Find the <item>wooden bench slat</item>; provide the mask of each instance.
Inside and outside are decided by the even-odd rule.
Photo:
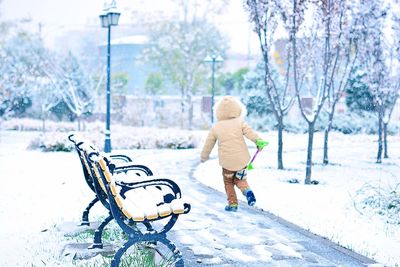
[[[179,186],[173,181],[169,179],[153,177],[150,169],[143,165],[133,164],[128,156],[123,155],[114,157],[111,155],[102,154],[92,143],[85,140],[77,135],[70,135],[69,139],[74,143],[83,167],[85,178],[89,186],[96,194],[99,201],[109,210],[110,214],[102,225],[100,230],[96,231],[92,248],[102,248],[101,234],[106,224],[114,218],[118,224],[125,233],[128,234],[129,241],[122,247],[116,253],[112,262],[112,266],[118,266],[122,255],[128,248],[137,242],[142,242],[144,239],[149,240],[160,241],[167,246],[170,251],[174,254],[175,261],[179,266],[183,266],[182,255],[172,242],[166,238],[166,234],[173,226],[180,214],[184,214],[189,212],[191,208],[190,204],[184,201],[181,197],[181,192]],[[137,228],[132,222],[143,223],[144,227]],[[159,224],[152,224],[152,222],[160,219],[169,218],[170,219],[161,220]]]
[[[153,220],[168,216],[172,214],[182,214],[185,212],[184,203],[181,199],[174,198],[170,203],[164,203],[164,196],[162,191],[153,186],[148,186],[147,189],[141,187],[129,190],[125,194],[125,200],[121,197],[115,183],[115,177],[110,172],[106,160],[101,157],[98,161],[102,171],[109,185],[118,206],[124,214],[126,216],[130,219],[141,221],[143,217],[148,220]],[[122,178],[120,174],[118,178]],[[159,207],[163,204],[162,208]],[[140,215],[143,213],[144,216]]]

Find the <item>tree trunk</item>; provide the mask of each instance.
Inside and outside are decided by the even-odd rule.
[[[42,108],[41,114],[42,124],[42,133],[45,133],[46,131],[46,122],[45,124],[46,119],[46,115]]]
[[[329,113],[329,118],[328,125],[324,132],[324,140],[323,157],[323,164],[326,165],[329,163],[328,156],[328,148],[329,134],[332,127],[333,120],[334,114],[334,106],[333,109],[331,113]]]
[[[46,121],[44,117],[42,117],[42,132],[45,133],[46,131],[46,127],[45,124],[46,126],[45,121]]]
[[[80,116],[77,117],[78,131],[81,131],[81,120]]]
[[[181,100],[181,115],[180,117],[181,121],[180,125],[181,123],[181,129],[184,129],[185,113],[185,105],[183,97]]]
[[[324,140],[323,157],[323,165],[327,165],[329,163],[328,156],[328,146],[329,134],[329,130],[326,128],[324,132]]]
[[[383,116],[382,107],[378,107],[379,111],[378,112],[378,150],[376,163],[382,163],[382,142],[383,128],[382,130],[383,122]]]
[[[188,129],[191,130],[193,129],[193,103],[190,99],[190,103],[187,104],[189,104],[188,119]]]
[[[311,184],[311,180],[312,164],[312,159],[313,141],[315,124],[315,120],[314,122],[308,123],[308,141],[307,154],[306,171],[305,184]]]
[[[283,119],[281,116],[278,121],[278,169],[282,170],[284,169],[283,164],[283,130],[284,126],[283,123]]]
[[[180,99],[181,105],[181,112],[180,116],[181,122],[181,129],[184,129],[185,121],[185,109],[186,111],[185,104],[185,93],[184,88],[181,88],[181,101]]]
[[[384,150],[384,158],[389,158],[388,154],[387,141],[387,129],[388,123],[383,122],[383,134]]]

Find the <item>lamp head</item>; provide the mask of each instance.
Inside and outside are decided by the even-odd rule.
[[[106,28],[110,26],[117,26],[119,21],[120,14],[121,14],[118,9],[117,9],[115,0],[113,0],[111,4],[110,5],[104,4],[104,8],[102,12],[99,17],[100,17],[101,22],[101,26]]]

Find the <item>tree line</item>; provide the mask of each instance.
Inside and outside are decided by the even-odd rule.
[[[400,42],[398,3],[387,3],[380,0],[361,0],[357,1],[329,0],[245,0],[244,4],[255,32],[258,36],[263,59],[264,79],[264,90],[278,125],[278,168],[283,170],[283,130],[285,126],[284,120],[288,110],[296,98],[303,119],[308,125],[308,139],[305,184],[311,183],[313,145],[316,122],[323,109],[329,113],[329,119],[325,128],[324,149],[324,164],[328,164],[329,160],[328,154],[329,136],[337,105],[355,75],[360,75],[360,82],[368,88],[373,108],[378,117],[378,145],[376,163],[382,163],[383,143],[387,149],[387,127],[395,104],[399,95],[399,76]],[[284,64],[284,72],[279,74],[279,66],[273,56],[276,48],[277,30],[286,35],[283,44],[280,48]],[[311,110],[303,101],[304,97],[311,97],[313,102]]]
[[[256,98],[251,98],[252,104],[270,112],[276,121],[278,137],[277,168],[284,169],[283,153],[286,118],[291,109],[297,106],[307,127],[308,139],[305,184],[311,183],[314,135],[317,123],[322,114],[329,114],[324,129],[324,147],[323,164],[329,164],[329,134],[332,129],[338,102],[345,95],[349,105],[363,107],[377,114],[378,122],[378,145],[376,161],[380,163],[387,155],[387,128],[399,94],[399,26],[398,3],[387,3],[380,0],[244,0],[243,4],[258,39],[261,55],[260,62],[255,71],[244,68],[231,73],[221,73],[221,65],[217,65],[216,93],[239,94],[253,88],[246,88],[243,81],[254,79],[258,89]],[[34,101],[40,106],[43,122],[51,111],[59,117],[67,114],[70,119],[79,121],[93,112],[95,95],[105,91],[105,70],[93,74],[83,61],[72,53],[60,54],[46,48],[40,34],[24,31],[20,24],[28,22],[10,23],[2,22],[0,27],[4,33],[0,39],[0,117],[21,116]],[[146,93],[153,95],[160,93],[169,86],[177,87],[181,98],[181,127],[191,129],[193,117],[193,95],[211,93],[210,66],[203,61],[207,55],[216,54],[226,57],[228,45],[226,37],[216,26],[212,19],[223,12],[228,1],[214,2],[210,0],[202,1],[172,0],[176,5],[176,16],[167,17],[144,14],[137,16],[136,24],[142,25],[149,36],[149,44],[142,54],[141,59],[156,67],[148,76],[145,86]],[[115,73],[112,82],[112,92],[124,93],[128,77],[122,73]],[[306,97],[312,101],[310,106],[303,101]],[[251,76],[254,71],[261,74],[256,77]],[[369,100],[362,104],[361,99]]]

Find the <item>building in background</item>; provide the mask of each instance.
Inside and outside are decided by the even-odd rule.
[[[128,77],[127,90],[127,95],[141,95],[146,93],[144,89],[146,80],[148,76],[155,68],[142,60],[142,53],[148,44],[148,38],[144,35],[132,35],[130,36],[112,39],[111,44],[111,70],[113,74],[118,73],[126,73]],[[98,46],[99,52],[98,54],[100,58],[99,61],[106,58],[107,50],[107,43],[103,43]]]

